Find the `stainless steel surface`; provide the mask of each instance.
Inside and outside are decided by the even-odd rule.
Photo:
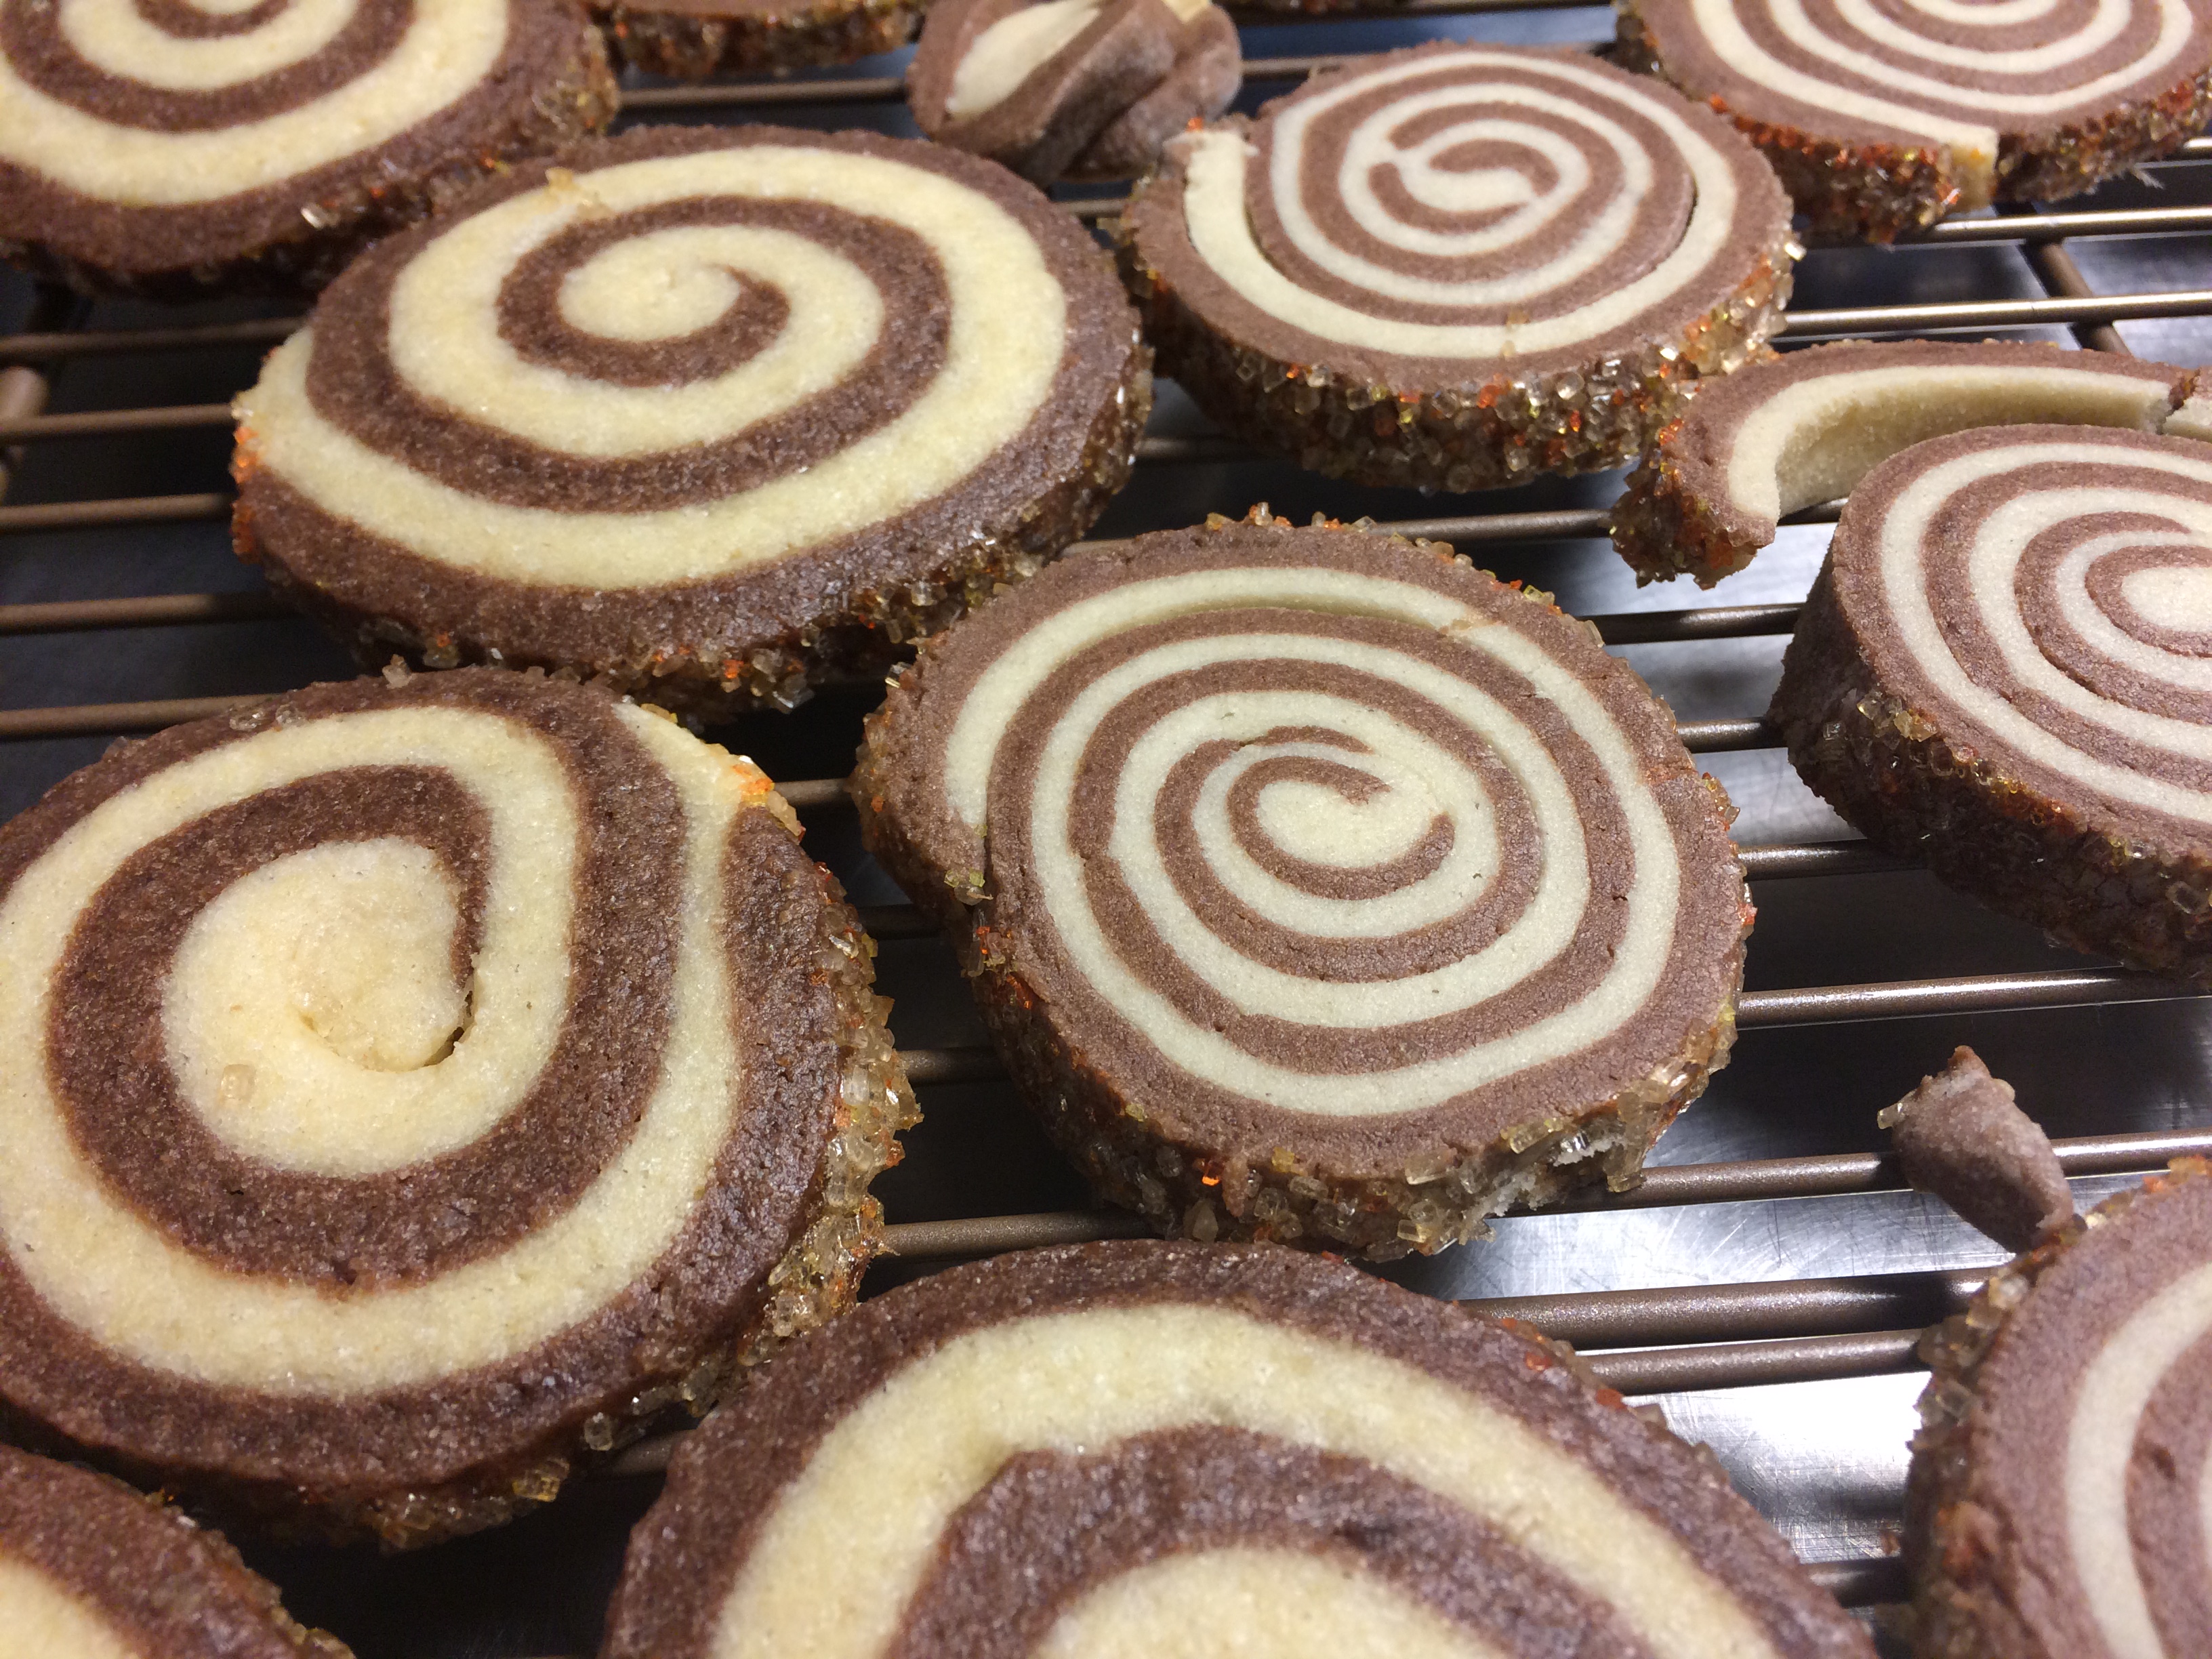
[[[1899,1594],[1892,1543],[1918,1381],[1912,1343],[2002,1254],[1937,1206],[1899,1188],[1873,1115],[1961,1042],[1972,1042],[2056,1136],[2080,1199],[2090,1202],[2180,1152],[2212,1151],[2212,1007],[2168,986],[2075,958],[1863,845],[1799,783],[1759,719],[1835,508],[1804,514],[1751,568],[1705,596],[1686,586],[1640,589],[1601,539],[1616,477],[1550,482],[1477,498],[1347,489],[1225,441],[1166,386],[1137,480],[1097,529],[1107,539],[1267,501],[1290,517],[1370,518],[1460,544],[1483,563],[1558,594],[1668,699],[1736,803],[1759,915],[1735,1060],[1667,1137],[1642,1188],[1497,1223],[1495,1239],[1389,1270],[1423,1291],[1499,1306],[1583,1344],[1615,1387],[1656,1396],[1677,1431],[1705,1441],[1838,1593],[1856,1606]],[[108,301],[92,307],[0,280],[0,447],[9,450],[0,543],[0,812],[14,812],[115,738],[349,669],[330,642],[280,607],[227,550],[224,405],[298,308],[230,301],[175,310]],[[1096,1210],[1008,1094],[946,950],[862,855],[838,785],[870,696],[833,691],[790,717],[751,717],[715,733],[792,783],[814,848],[864,906],[928,1115],[881,1187],[897,1252],[871,1276],[877,1289],[976,1252],[1133,1231],[1128,1218]],[[1848,330],[1963,330],[2085,342],[2196,365],[2212,360],[2212,141],[2061,208],[1961,220],[1893,249],[1815,249],[1800,270],[1792,340]],[[650,1502],[665,1445],[642,1447],[540,1516],[496,1533],[401,1559],[248,1547],[302,1616],[337,1629],[368,1659],[588,1652],[627,1528]],[[1285,21],[1243,13],[1247,50],[1268,74],[1413,39],[1449,37],[1593,46],[1611,33],[1603,9],[1489,0],[1413,0],[1388,17]],[[908,131],[893,58],[774,83],[630,90],[632,118],[764,118]]]

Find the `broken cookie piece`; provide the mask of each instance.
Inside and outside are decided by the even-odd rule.
[[[1941,1199],[1972,1224],[2012,1251],[2025,1251],[2043,1242],[2075,1215],[2072,1197],[2055,1152],[2041,1128],[2016,1105],[2013,1087],[1993,1075],[1971,1047],[1957,1047],[1946,1067],[1879,1115],[1881,1126],[1889,1130],[1909,1185]]]

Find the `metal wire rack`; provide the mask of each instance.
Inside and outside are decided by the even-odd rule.
[[[1662,1399],[1677,1428],[1706,1440],[1847,1605],[1871,1606],[1901,1592],[1891,1545],[1919,1331],[1961,1306],[1997,1253],[1907,1194],[1873,1130],[1873,1112],[1969,1036],[2057,1130],[2062,1162],[2087,1197],[2185,1153],[2212,1153],[2212,1010],[2182,988],[2052,952],[1847,835],[1794,784],[1759,711],[1836,504],[1806,513],[1718,604],[1685,607],[1635,594],[1602,543],[1611,480],[1538,483],[1510,495],[1434,500],[1329,485],[1225,441],[1169,395],[1103,532],[1125,535],[1268,499],[1452,542],[1482,562],[1554,590],[1677,705],[1689,746],[1713,761],[1746,811],[1738,832],[1761,908],[1736,1063],[1668,1139],[1639,1188],[1499,1223],[1499,1238],[1395,1270],[1403,1280],[1524,1319],[1583,1348],[1612,1387]],[[84,301],[8,278],[0,294],[0,784],[12,811],[96,752],[97,742],[213,714],[343,667],[331,650],[224,555],[221,430],[255,356],[297,325],[295,312],[177,313]],[[865,702],[832,693],[793,716],[756,716],[714,736],[759,755],[808,823],[811,842],[862,902],[927,1119],[884,1183],[895,1277],[987,1252],[1138,1232],[1131,1217],[1092,1208],[1018,1112],[939,942],[860,854],[839,782]],[[1814,250],[1803,267],[1787,338],[2066,329],[2085,347],[2126,351],[2118,324],[2161,324],[2161,355],[2195,363],[2212,357],[2211,138],[2077,206],[1952,221],[1893,250]],[[398,1561],[257,1551],[301,1617],[329,1624],[368,1656],[588,1650],[625,1528],[650,1498],[666,1442],[636,1446],[541,1518]],[[626,92],[629,118],[791,119],[907,131],[896,76],[846,74]],[[1604,14],[1564,0],[1403,0],[1382,24],[1239,14],[1253,28],[1370,49],[1418,32],[1512,40],[1541,11],[1587,21],[1587,45],[1608,32]],[[1250,58],[1247,79],[1270,92],[1346,53]],[[1093,221],[1115,210],[1096,197],[1067,205]],[[198,485],[141,494],[143,477]]]

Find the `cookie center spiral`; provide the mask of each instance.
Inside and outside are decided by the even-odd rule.
[[[336,714],[264,729],[165,767],[88,811],[15,880],[0,909],[0,1225],[15,1267],[61,1319],[137,1364],[206,1383],[285,1395],[365,1394],[462,1372],[516,1355],[594,1314],[663,1257],[709,1182],[744,1097],[723,936],[724,858],[745,797],[728,761],[669,723],[621,706],[605,744],[638,769],[623,786],[641,801],[665,789],[673,816],[641,850],[680,865],[680,898],[656,896],[660,875],[609,870],[604,800],[586,814],[569,752],[533,726],[490,712],[435,705]],[[270,858],[261,850],[327,821],[297,806],[378,768],[392,781],[415,776],[433,812],[415,834],[369,836]],[[213,1132],[198,1161],[249,1156],[239,1176],[266,1190],[247,1216],[145,1152],[169,1073],[185,1106],[167,1133]],[[625,972],[613,943],[571,933],[609,903],[608,880],[672,911],[652,960]],[[502,1140],[558,1066],[589,1071],[559,1134],[572,1169]],[[345,1243],[347,1218],[397,1206],[410,1218]],[[312,1275],[333,1249],[362,1257],[361,1283]],[[593,1086],[617,1095],[617,1118],[586,1109]],[[169,939],[167,980],[138,990]],[[145,1095],[118,1114],[116,1077]]]
[[[170,16],[137,0],[58,0],[52,7],[9,7],[0,59],[0,157],[97,201],[139,207],[186,207],[277,185],[384,143],[440,113],[478,86],[507,48],[510,21],[507,0],[461,0],[398,7],[390,0],[286,0],[273,8],[206,9],[179,3]]]
[[[1018,879],[1083,981],[1174,1065],[1217,1087],[1285,1109],[1334,1116],[1416,1111],[1606,1040],[1647,1003],[1662,975],[1677,928],[1680,878],[1673,834],[1631,742],[1592,690],[1528,637],[1431,590],[1328,568],[1221,568],[1127,584],[1052,614],[994,661],[964,700],[945,747],[946,799],[968,823],[986,828],[1000,880]]]
[[[425,558],[501,580],[592,589],[645,587],[721,575],[861,533],[950,493],[1026,430],[1047,403],[1067,347],[1069,300],[1030,228],[986,193],[941,172],[857,151],[764,143],[630,161],[565,175],[441,229],[392,281],[388,319],[304,331],[279,349],[241,408],[261,463],[324,509]],[[348,402],[356,375],[388,379],[387,399]]]
[[[170,1060],[194,1109],[222,1140],[266,1162],[337,1174],[402,1166],[475,1139],[513,1102],[499,1091],[440,1088],[433,1079],[404,1075],[436,1067],[454,1054],[471,1021],[474,962],[455,963],[460,895],[432,851],[409,841],[387,839],[331,844],[288,855],[241,878],[195,918],[176,955],[164,1020]],[[542,1060],[562,993],[553,975],[533,975],[547,1018],[529,1048]],[[492,1044],[511,1000],[494,995],[484,1041]],[[504,939],[490,972],[514,971],[513,944]],[[538,951],[565,948],[565,940],[533,939]],[[455,1070],[481,1065],[471,1054]]]
[[[2176,439],[2105,443],[2061,441],[2052,428],[2010,428],[1953,441],[1965,452],[1918,471],[1882,511],[1875,549],[1882,602],[1894,620],[1905,664],[1941,698],[2034,764],[2118,801],[2201,823],[2212,818],[2212,666],[2191,617],[2168,617],[2132,596],[2204,595],[2212,544],[2212,459]]]
[[[1291,100],[1268,119],[1260,161],[1241,134],[1208,131],[1191,140],[1184,204],[1186,229],[1198,255],[1261,311],[1322,339],[1418,358],[1489,358],[1576,347],[1626,325],[1697,280],[1740,234],[1738,179],[1728,156],[1664,97],[1565,60],[1471,50],[1418,57]]]

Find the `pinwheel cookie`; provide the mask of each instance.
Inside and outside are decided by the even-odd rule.
[[[1772,539],[1783,515],[1848,495],[1875,465],[1917,441],[1977,427],[2043,422],[2093,425],[2212,439],[2212,398],[2195,392],[2203,372],[2051,344],[1847,342],[1788,354],[1703,386],[1683,415],[1663,428],[1632,475],[1611,518],[1613,545],[1644,582],[1689,574],[1705,587],[1741,569]]]
[[[1206,0],[945,0],[933,9],[908,74],[908,100],[916,121],[931,138],[989,156],[1042,185],[1060,176],[1124,177],[1149,170],[1169,137],[1226,109],[1242,84],[1242,60],[1237,29],[1226,13]]]
[[[7,0],[0,5],[0,256],[84,286],[188,298],[211,286],[320,287],[369,240],[413,221],[471,181],[606,124],[617,96],[599,33],[574,0],[270,0],[260,5],[195,3],[193,0]]]
[[[1051,556],[1086,527],[1124,480],[1150,404],[1149,359],[1130,308],[1087,232],[1034,189],[980,159],[918,142],[750,127],[642,130],[514,173],[430,224],[381,245],[347,273],[239,403],[237,547],[376,667],[396,650],[432,667],[467,661],[572,668],[667,706],[711,714],[803,700],[818,676],[879,672],[902,643]]]
[[[2189,1159],[2136,1190],[2109,1200],[2054,1240],[1995,1273],[1967,1312],[1932,1333],[1922,1347],[1936,1374],[1922,1399],[1908,1489],[1907,1559],[1914,1579],[1915,1653],[1927,1659],[2050,1654],[2100,1659],[2190,1654],[2201,1647],[2212,1611],[2206,1528],[2212,1478],[2212,1171]]]
[[[1720,790],[1696,771],[1666,710],[1583,623],[1425,544],[1267,521],[1162,534],[1070,557],[932,643],[871,720],[853,789],[870,849],[953,934],[1006,1063],[1049,1130],[1102,1190],[1169,1232],[1286,1240],[1384,1257],[1463,1239],[1489,1214],[1597,1179],[1630,1186],[1653,1139],[1726,1060],[1750,912]]]
[[[818,1658],[999,1659],[1031,1654],[1515,1656],[1629,1653],[1656,1659],[1872,1659],[1872,1645],[1705,1456],[1586,1381],[1567,1352],[1530,1334],[1287,1250],[1143,1242],[1030,1253],[963,1267],[890,1291],[801,1343],[678,1452],[664,1495],[634,1534],[602,1659]],[[822,1593],[826,1552],[834,1552],[836,1594]]]
[[[1805,781],[1880,846],[1923,860],[1943,879],[2082,950],[2202,981],[2212,974],[2212,446],[2188,439],[2083,427],[2021,426],[1972,430],[1916,445],[1874,470],[1851,495],[1789,651],[1771,713]]]
[[[2212,0],[2110,0],[2099,4],[1799,3],[1799,0],[1618,0],[1622,55],[1731,116],[1761,147],[1820,236],[1887,240],[1957,210],[2068,196],[2181,144],[2212,116]]]
[[[921,0],[592,0],[625,62],[649,72],[696,80],[720,73],[752,73],[842,64],[901,47],[911,38],[922,13]]]
[[[350,1659],[346,1647],[325,1633],[305,1630],[284,1613],[276,1588],[246,1568],[222,1536],[197,1527],[179,1513],[106,1477],[0,1445],[0,1636],[9,1654],[36,1659]]]
[[[1162,367],[1229,431],[1325,472],[1368,483],[1468,490],[1619,465],[1632,458],[1673,414],[1684,384],[1746,362],[1778,325],[1795,256],[1787,199],[1754,150],[1727,122],[1655,83],[1571,52],[1437,44],[1355,62],[1267,106],[1255,122],[1235,118],[1170,143],[1159,173],[1139,186],[1121,229],[1124,274],[1142,304]]]
[[[553,1496],[573,1462],[668,1414],[701,1412],[778,1340],[848,1305],[880,1224],[866,1188],[914,1114],[852,912],[796,842],[788,811],[758,771],[632,704],[537,676],[478,670],[319,687],[131,745],[66,781],[0,834],[0,1401],[14,1421],[159,1483],[286,1522],[408,1545],[491,1523]]]

